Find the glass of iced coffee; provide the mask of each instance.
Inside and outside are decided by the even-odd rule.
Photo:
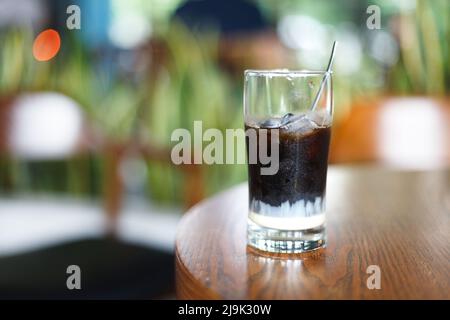
[[[325,223],[325,202],[328,156],[331,130],[333,107],[331,72],[327,71],[253,70],[246,70],[245,75],[244,100],[244,112],[246,132],[249,188],[248,239],[248,245],[260,250],[279,253],[297,253],[317,249],[324,246],[326,242]]]

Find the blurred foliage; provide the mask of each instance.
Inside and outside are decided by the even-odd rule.
[[[363,0],[359,1],[347,0],[338,1],[316,0],[292,0],[274,1],[254,0],[261,8],[267,17],[275,23],[284,16],[299,14],[313,17],[325,25],[332,26],[338,26],[344,24],[350,24],[358,30],[359,36],[364,45],[364,58],[359,72],[346,79],[342,79],[339,74],[335,74],[336,86],[335,95],[337,108],[348,108],[355,97],[363,97],[374,94],[402,94],[448,95],[450,86],[450,0]],[[398,43],[399,49],[399,60],[391,67],[384,66],[377,64],[371,56],[369,51],[371,35],[376,31],[367,30],[366,21],[368,15],[365,10],[371,5],[379,5],[381,15],[381,29],[392,34]]]
[[[450,2],[445,0],[428,1],[422,0],[418,0],[416,10],[399,15],[396,25],[397,29],[401,53],[399,62],[391,71],[387,86],[392,92],[435,95],[444,95],[449,93],[450,79]]]
[[[203,132],[209,128],[216,128],[224,132],[228,128],[243,128],[241,87],[233,84],[234,80],[218,66],[217,57],[218,37],[212,34],[200,40],[180,25],[174,25],[169,30],[164,39],[167,46],[168,63],[159,72],[154,84],[153,93],[145,119],[144,128],[153,141],[160,145],[167,146],[173,131],[178,128],[184,128],[193,133],[193,127],[194,121],[203,121]],[[169,165],[158,165],[152,162],[149,167],[150,186],[157,186],[159,198],[170,201],[173,197],[177,198],[182,197],[181,187],[180,174]],[[213,193],[246,178],[246,168],[242,165],[212,165],[204,167],[206,179],[203,183],[208,194]],[[201,150],[202,146],[194,145],[197,150]]]
[[[4,107],[1,102],[25,92],[55,91],[63,93],[78,102],[89,119],[94,132],[100,131],[103,138],[116,143],[128,141],[133,133],[137,110],[142,97],[136,87],[125,79],[108,76],[107,71],[98,68],[93,57],[89,55],[77,40],[69,35],[64,36],[64,45],[60,53],[49,63],[38,63],[32,56],[33,35],[29,29],[11,29],[6,32],[0,33],[0,107]],[[74,195],[95,197],[101,194],[102,175],[104,167],[104,156],[91,151],[75,154],[70,159],[52,160],[38,160],[16,159],[11,155],[0,154],[0,192],[66,192]]]
[[[33,57],[31,49],[34,38],[28,29],[14,29],[0,35],[0,96],[13,96],[21,92],[56,91],[65,94],[78,102],[84,109],[104,135],[116,140],[126,140],[132,133],[132,124],[144,93],[128,79],[113,75],[109,69],[98,65],[95,56],[89,54],[77,39],[68,34],[64,38],[64,46],[61,51],[51,62],[45,63],[36,62]]]

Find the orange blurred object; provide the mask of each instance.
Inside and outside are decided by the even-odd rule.
[[[41,32],[36,38],[34,42],[33,49],[33,54],[36,60],[41,61],[48,61],[57,55],[60,49],[61,41],[60,36],[58,32],[52,29],[48,29]]]
[[[334,128],[330,153],[330,162],[337,163],[376,162],[400,169],[413,169],[417,170],[441,168],[450,166],[450,100],[443,98],[423,97],[419,96],[401,97],[390,96],[392,97],[382,97],[374,101],[366,100],[356,102],[348,117]]]

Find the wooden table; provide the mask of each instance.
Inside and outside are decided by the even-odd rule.
[[[413,299],[450,299],[450,171],[415,172],[395,171],[373,167],[331,167],[329,171],[327,195],[327,221],[328,247],[310,253],[293,255],[263,255],[246,246],[247,185],[243,184],[199,204],[186,214],[179,227],[176,244],[176,277],[177,296],[182,299]],[[381,289],[368,290],[367,281],[371,274],[366,273],[369,265],[379,266],[381,274]]]

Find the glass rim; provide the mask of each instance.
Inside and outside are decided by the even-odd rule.
[[[333,71],[319,70],[301,70],[279,69],[260,69],[262,70],[254,69],[248,69],[244,71],[244,76],[261,76],[265,77],[270,76],[290,76],[295,77],[324,75],[328,73],[333,74]]]

